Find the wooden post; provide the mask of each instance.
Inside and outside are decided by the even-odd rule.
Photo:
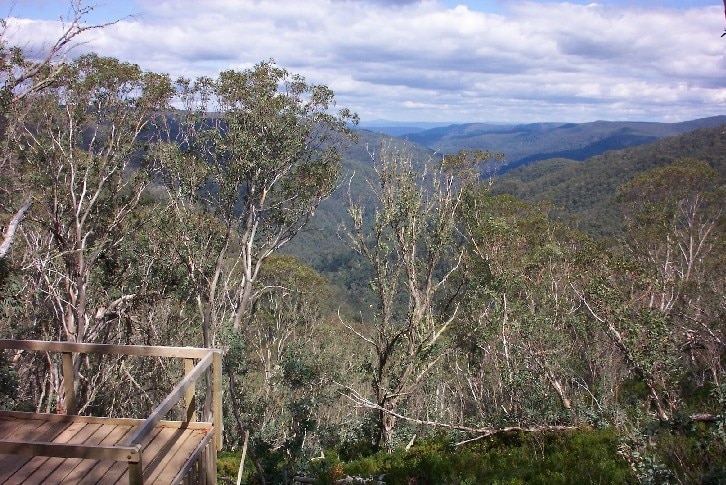
[[[62,370],[64,383],[65,399],[65,412],[69,415],[74,415],[78,413],[75,392],[75,374],[73,364],[72,353],[68,352],[64,352],[61,354],[62,366]]]
[[[137,450],[129,456],[128,469],[129,485],[143,485],[144,481],[143,476],[143,469],[142,456],[140,451],[140,447],[141,446],[137,445]]]
[[[222,366],[221,351],[214,351],[212,367],[213,377],[213,393],[212,397],[213,411],[213,423],[215,435],[215,450],[217,451],[222,449],[222,429],[223,425],[222,402]],[[216,458],[216,452],[214,454]]]
[[[191,385],[186,391],[184,395],[184,399],[186,418],[186,422],[192,422],[196,421],[196,412],[195,389],[195,385]],[[184,366],[185,376],[189,374],[193,369],[195,364],[193,359],[184,359]]]

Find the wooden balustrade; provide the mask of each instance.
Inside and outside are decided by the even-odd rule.
[[[0,411],[0,425],[6,425],[8,430],[21,430],[23,422],[65,423],[78,429],[87,424],[125,427],[128,431],[116,442],[109,444],[97,443],[93,444],[73,443],[74,433],[60,425],[52,428],[56,434],[49,440],[47,435],[32,437],[7,431],[4,436],[2,426],[0,432],[0,468],[11,474],[10,463],[21,466],[23,473],[31,477],[40,474],[21,460],[12,457],[51,457],[57,459],[84,460],[110,460],[127,463],[126,473],[118,476],[120,481],[127,475],[129,484],[160,483],[216,483],[216,453],[222,446],[221,352],[217,350],[188,347],[162,347],[0,339],[0,349],[60,353],[66,400],[66,416],[49,414]],[[145,420],[122,418],[73,416],[78,412],[74,383],[73,354],[98,354],[177,358],[183,359],[185,375]],[[196,382],[211,371],[212,411],[211,420],[198,422],[194,398]],[[182,435],[190,447],[188,459],[182,462],[170,452]],[[183,400],[185,406],[184,419],[180,421],[167,421],[163,419],[175,405]],[[168,443],[159,443],[160,428],[178,431],[166,432]],[[65,483],[65,478],[73,476],[71,472],[63,477],[54,472],[48,476],[59,475],[57,483]],[[167,459],[177,467],[163,473],[158,470],[166,470],[168,464],[162,462]],[[113,475],[113,465],[102,471],[104,477]],[[39,478],[38,483],[53,483],[49,476]],[[4,478],[0,471],[0,482]]]

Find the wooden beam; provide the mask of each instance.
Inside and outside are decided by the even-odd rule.
[[[203,348],[191,347],[162,347],[135,345],[122,345],[100,344],[80,343],[53,341],[24,340],[0,339],[0,349],[28,350],[33,351],[72,352],[90,354],[98,353],[102,354],[129,355],[164,357],[189,358],[200,359],[206,356],[212,350]]]
[[[179,382],[165,399],[157,407],[143,423],[126,441],[126,446],[133,446],[141,443],[144,438],[152,431],[161,420],[179,401],[184,395],[185,391],[201,376],[212,363],[215,352],[208,351],[208,354],[196,365],[192,371],[188,374]]]
[[[37,420],[56,423],[61,422],[67,423],[71,422],[101,424],[109,424],[123,426],[138,426],[144,423],[145,419],[96,417],[92,416],[64,415],[54,414],[34,413],[0,410],[0,418],[12,418],[20,420]],[[158,424],[159,427],[196,429],[205,430],[210,430],[214,426],[209,422],[198,422],[190,423],[183,421],[160,420]]]
[[[129,485],[143,485],[144,481],[143,474],[143,464],[141,460],[141,456],[139,454],[139,460],[135,462],[129,462],[128,467],[128,471]]]
[[[204,454],[209,447],[213,447],[213,443],[210,443],[212,437],[212,433],[206,435],[195,449],[172,483],[182,483],[182,480],[191,472],[195,465],[203,463],[204,458]]]
[[[206,475],[206,483],[211,485],[215,483],[217,475],[216,456],[216,450],[215,446],[207,446],[207,455],[205,475]]]

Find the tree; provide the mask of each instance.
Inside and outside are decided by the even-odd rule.
[[[239,336],[242,348],[232,348],[227,353],[227,360],[230,364],[226,369],[230,382],[231,411],[237,422],[237,437],[240,444],[245,431],[249,432],[250,448],[256,455],[265,454],[281,457],[291,472],[301,459],[310,458],[322,450],[317,427],[327,424],[323,413],[326,406],[336,397],[333,382],[340,369],[341,356],[337,352],[346,345],[338,344],[330,316],[329,290],[327,282],[313,270],[290,256],[273,255],[265,260],[258,279],[259,289],[251,310],[251,318]],[[281,482],[281,477],[271,477],[272,482]],[[281,473],[277,470],[268,470],[266,474]],[[258,466],[258,474],[262,471],[263,466]]]
[[[666,422],[682,407],[684,378],[690,366],[692,373],[689,386],[705,384],[704,369],[710,374],[713,383],[718,385],[723,371],[720,362],[724,353],[722,316],[723,274],[723,257],[715,248],[723,247],[722,194],[717,173],[704,162],[682,160],[669,166],[644,172],[622,187],[618,198],[624,215],[625,235],[620,244],[589,270],[590,277],[577,291],[587,310],[604,331],[626,363],[628,368],[647,389],[647,400],[660,421]]]
[[[269,61],[244,71],[224,71],[217,79],[201,78],[195,81],[180,79],[177,84],[178,93],[187,112],[171,118],[170,142],[159,146],[160,160],[157,172],[168,188],[170,206],[183,225],[200,208],[218,220],[214,237],[204,238],[211,246],[206,256],[189,237],[183,238],[177,248],[196,284],[205,345],[213,345],[213,334],[220,326],[218,311],[226,311],[234,329],[239,330],[248,317],[254,295],[254,286],[264,260],[284,245],[304,227],[320,202],[330,194],[337,184],[344,140],[353,137],[348,124],[357,122],[357,116],[345,108],[331,115],[335,102],[333,93],[327,86],[308,84],[301,76],[292,74]]]
[[[173,91],[168,77],[152,73],[145,73],[137,66],[90,54],[69,63],[55,75],[53,86],[23,99],[30,104],[22,128],[16,139],[19,148],[13,166],[13,175],[35,202],[32,224],[25,231],[25,265],[32,276],[36,315],[40,322],[36,331],[38,336],[75,342],[104,342],[112,340],[119,313],[134,300],[141,297],[135,289],[121,286],[111,288],[97,283],[103,263],[120,246],[141,220],[132,218],[148,183],[143,171],[131,171],[132,167],[143,155],[142,138],[153,138],[153,124],[168,107]],[[92,398],[95,379],[102,376],[81,373],[82,390],[87,402]],[[80,355],[74,358],[74,371],[79,372],[82,362]]]
[[[647,306],[669,315],[679,303],[692,304],[693,295],[688,294],[689,290],[702,287],[713,274],[707,262],[713,259],[712,253],[722,241],[723,219],[723,189],[718,186],[720,179],[719,174],[704,161],[682,159],[673,164],[645,172],[620,188],[618,200],[623,211],[625,231],[630,236],[622,240],[625,249],[653,275],[653,285],[649,290]]]
[[[625,230],[628,236],[622,240],[625,257],[632,261],[637,277],[628,283],[628,290],[634,298],[633,306],[664,320],[664,331],[676,350],[670,358],[679,360],[678,367],[690,368],[694,382],[703,385],[710,379],[712,385],[718,386],[722,381],[723,368],[721,363],[726,347],[723,320],[724,261],[723,252],[726,241],[724,237],[723,188],[723,177],[705,162],[691,159],[682,159],[670,165],[645,172],[620,188],[618,200],[623,211]],[[672,411],[679,406],[680,398],[673,382],[671,388],[664,390],[670,395],[668,402]],[[662,352],[654,350],[662,358]]]
[[[573,420],[580,388],[593,386],[592,379],[584,371],[589,352],[587,332],[570,284],[578,279],[581,268],[577,262],[591,244],[585,236],[553,219],[554,208],[548,204],[531,205],[509,196],[492,196],[485,190],[476,187],[467,192],[460,216],[468,242],[461,275],[464,307],[461,325],[457,326],[457,355],[450,375],[458,377],[452,405],[460,401],[467,419],[502,423],[523,421],[540,424],[550,421]]]
[[[3,150],[0,154],[0,174],[7,179],[11,179],[9,165],[12,160],[12,145],[16,130],[22,127],[22,121],[27,112],[28,104],[21,101],[48,88],[55,82],[65,65],[56,61],[73,48],[76,38],[87,31],[108,26],[114,22],[98,25],[88,25],[83,22],[84,17],[93,10],[93,6],[86,6],[82,0],[74,0],[70,3],[72,15],[64,25],[63,32],[51,47],[36,58],[32,58],[19,47],[10,45],[7,36],[8,24],[6,19],[0,20],[0,114],[0,146]],[[8,223],[0,243],[0,263],[6,257],[14,240],[17,229],[30,207],[31,201],[26,195],[21,204]],[[0,188],[0,208],[6,205],[5,199],[13,204],[12,184]]]
[[[445,354],[442,343],[449,327],[457,316],[456,305],[447,305],[443,298],[449,291],[447,284],[453,272],[460,266],[461,250],[456,240],[455,216],[462,197],[462,187],[476,180],[478,165],[492,156],[488,153],[476,152],[445,156],[439,164],[426,163],[417,167],[412,157],[403,150],[384,146],[377,155],[371,154],[378,180],[370,184],[376,199],[371,228],[364,207],[351,202],[349,212],[353,222],[348,234],[353,249],[363,256],[374,272],[371,285],[376,297],[376,306],[372,321],[356,328],[350,323],[343,323],[370,348],[371,356],[367,365],[373,394],[372,407],[378,410],[378,446],[389,450],[393,444],[393,433],[397,420],[397,412]],[[371,402],[359,391],[350,388],[353,399],[364,404]]]

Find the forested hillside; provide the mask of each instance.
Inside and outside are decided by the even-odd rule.
[[[597,236],[610,236],[621,233],[622,228],[618,210],[614,200],[618,193],[618,188],[639,173],[652,169],[662,167],[684,158],[707,161],[722,177],[726,177],[726,124],[663,139],[643,146],[606,152],[580,163],[570,160],[556,159],[543,161],[510,171],[498,178],[493,188],[493,193],[508,193],[528,202],[547,200],[564,209],[584,231]]]
[[[222,71],[216,78],[177,79],[94,53],[66,61],[54,51],[38,63],[1,39],[0,221],[4,229],[0,249],[0,338],[78,342],[212,347],[223,350],[225,455],[220,461],[219,476],[236,477],[242,448],[247,451],[243,477],[248,483],[331,483],[349,474],[394,483],[721,483],[726,475],[726,374],[726,238],[724,209],[724,127],[711,128],[579,162],[552,160],[493,182],[489,176],[501,160],[485,146],[446,154],[367,131],[353,131],[358,115],[336,105],[335,93],[267,60],[242,71]],[[39,353],[4,351],[0,356],[0,406],[12,410],[63,414],[72,393],[83,415],[145,416],[183,372],[183,368],[73,354],[70,362]],[[70,367],[74,386],[66,386],[61,366]],[[626,237],[601,239],[613,227]],[[567,207],[566,218],[547,198]],[[200,388],[196,409],[206,412]]]
[[[375,201],[370,188],[378,185],[378,177],[373,168],[374,162],[384,148],[398,148],[410,154],[417,166],[423,167],[434,155],[433,151],[422,146],[397,138],[366,130],[356,130],[357,142],[346,150],[342,165],[340,183],[328,199],[324,200],[316,210],[316,214],[301,232],[283,248],[282,252],[292,255],[322,274],[329,280],[343,309],[347,312],[352,311],[356,313],[366,308],[370,308],[370,290],[368,282],[370,274],[346,239],[342,226],[349,220],[348,210],[351,202],[359,203],[367,207],[373,207]],[[373,216],[369,211],[366,216]]]
[[[680,159],[705,160],[723,176],[726,172],[726,124],[702,129],[635,147],[610,151],[583,161],[559,158],[540,161],[500,174],[502,163],[496,163],[492,189],[492,194],[510,194],[524,201],[534,203],[547,201],[562,209],[558,215],[594,237],[611,237],[622,233],[622,221],[616,199],[619,187],[643,171],[664,166]],[[366,189],[371,182],[375,183],[375,175],[371,169],[369,149],[374,152],[387,143],[394,143],[400,147],[406,146],[419,164],[435,156],[435,152],[419,145],[365,130],[358,130],[359,142],[348,150],[344,159],[342,183],[319,207],[315,218],[284,250],[327,276],[348,305],[359,309],[367,295],[359,277],[360,266],[355,254],[338,231],[340,224],[346,220],[350,195],[355,200],[366,196]],[[487,170],[482,176],[489,177]]]

